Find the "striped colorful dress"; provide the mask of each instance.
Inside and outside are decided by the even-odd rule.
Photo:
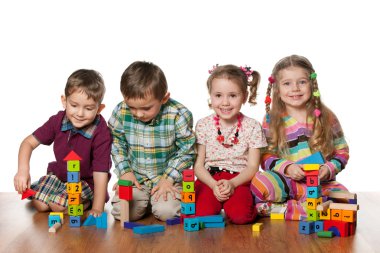
[[[256,198],[256,202],[259,205],[264,202],[277,203],[288,201],[288,206],[287,219],[297,220],[306,215],[305,209],[306,197],[306,182],[293,180],[284,174],[285,168],[299,160],[312,154],[308,142],[313,130],[312,118],[310,117],[306,123],[297,122],[294,118],[288,115],[284,115],[283,118],[285,129],[287,142],[289,149],[289,155],[282,157],[263,152],[261,166],[264,171],[256,174],[251,183],[251,189]],[[328,192],[334,190],[348,190],[343,185],[335,181],[336,175],[342,171],[345,167],[349,158],[349,149],[344,137],[343,132],[338,120],[335,116],[328,127],[332,127],[334,139],[333,139],[335,150],[331,158],[325,162],[330,171],[330,178],[326,181],[321,182],[323,196],[328,195]],[[269,134],[269,124],[264,119],[263,125],[264,133],[268,139]]]

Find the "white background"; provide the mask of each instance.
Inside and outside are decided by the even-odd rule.
[[[102,73],[107,87],[103,116],[108,120],[112,110],[122,98],[119,91],[120,75],[129,64],[137,60],[151,61],[161,67],[166,75],[172,97],[186,105],[193,112],[194,122],[211,113],[207,105],[208,96],[205,83],[208,76],[208,70],[216,63],[223,64],[250,65],[262,74],[262,82],[259,88],[258,105],[254,107],[246,105],[242,111],[261,122],[264,114],[264,101],[268,77],[274,64],[281,58],[293,54],[304,55],[312,62],[317,73],[322,99],[339,117],[349,144],[351,157],[347,167],[337,178],[353,192],[364,191],[379,191],[379,168],[377,161],[379,137],[377,124],[379,103],[379,28],[380,20],[375,1],[250,1],[60,1],[0,1],[0,81],[1,148],[0,191],[13,191],[13,177],[17,170],[17,156],[20,142],[61,108],[60,98],[67,78],[74,70],[81,68],[92,68]],[[45,174],[47,163],[53,159],[52,147],[40,146],[33,154],[31,161],[32,182]],[[117,179],[113,173],[112,184]]]

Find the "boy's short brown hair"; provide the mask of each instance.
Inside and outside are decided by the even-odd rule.
[[[136,61],[129,66],[122,75],[120,85],[120,89],[122,94],[124,98],[131,99],[141,99],[146,98],[147,95],[153,95],[157,99],[161,101],[164,97],[168,90],[166,78],[163,72],[159,67],[152,63],[143,61]]]
[[[100,73],[94,70],[84,69],[79,69],[72,73],[67,80],[65,88],[65,96],[68,97],[75,91],[78,89],[82,90],[86,93],[88,97],[92,99],[100,105],[104,97],[105,91],[105,87],[103,79]]]

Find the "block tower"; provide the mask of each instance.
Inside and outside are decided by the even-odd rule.
[[[64,159],[67,163],[67,182],[68,204],[68,209],[69,221],[70,227],[80,227],[81,223],[81,217],[83,214],[83,205],[81,202],[81,197],[82,189],[80,177],[80,163],[81,157],[74,152],[75,151],[71,151]]]
[[[118,182],[119,187],[119,191],[120,207],[121,207],[120,214],[121,214],[120,221],[121,227],[124,227],[124,223],[129,221],[129,202],[133,197],[132,193],[133,195],[132,181],[119,179]]]
[[[185,218],[195,217],[195,190],[194,181],[195,179],[194,174],[194,170],[190,169],[183,171],[183,190],[181,193],[181,221],[182,219],[183,223]],[[188,224],[186,222],[183,229],[188,230],[188,226],[192,227]],[[185,220],[190,221],[190,218]]]

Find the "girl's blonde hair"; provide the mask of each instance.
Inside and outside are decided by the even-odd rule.
[[[288,155],[289,151],[287,143],[284,123],[282,118],[286,110],[286,108],[279,95],[279,89],[276,81],[281,70],[291,67],[299,67],[307,71],[310,78],[311,91],[312,93],[309,100],[306,104],[307,118],[312,117],[313,132],[308,141],[310,147],[312,151],[321,151],[326,159],[331,156],[334,150],[333,136],[332,127],[328,127],[333,123],[335,116],[330,109],[321,102],[316,75],[313,67],[309,60],[302,56],[292,55],[282,59],[274,66],[271,77],[269,79],[269,83],[267,91],[266,107],[267,115],[267,121],[269,126],[268,151],[280,155]],[[272,107],[267,101],[271,94],[272,91],[273,98]]]
[[[230,65],[223,65],[219,66],[217,65],[214,69],[209,71],[210,75],[207,81],[207,86],[209,93],[211,93],[212,81],[216,78],[224,78],[232,81],[239,85],[242,92],[248,99],[248,103],[254,105],[256,104],[257,90],[260,80],[260,76],[259,72],[250,69],[250,67],[239,67],[234,65],[228,64]]]

